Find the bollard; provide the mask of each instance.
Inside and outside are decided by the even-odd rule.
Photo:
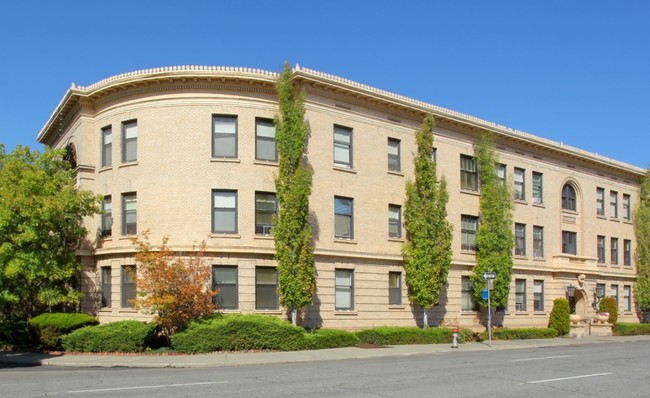
[[[458,335],[459,329],[456,327],[452,329],[452,344],[451,348],[458,348],[459,337],[459,333]]]

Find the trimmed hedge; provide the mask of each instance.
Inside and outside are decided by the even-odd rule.
[[[558,331],[553,328],[522,328],[516,329],[498,328],[493,330],[492,337],[499,340],[513,340],[536,339],[542,339],[558,337]],[[484,333],[487,337],[487,332]]]
[[[614,323],[613,331],[615,335],[620,336],[646,335],[650,335],[650,324],[646,324],[642,323],[640,324],[634,323]]]
[[[602,298],[599,304],[599,312],[605,312],[609,313],[608,323],[617,324],[618,314],[618,303],[615,298],[610,296]]]
[[[434,327],[426,328],[404,327],[377,327],[356,332],[362,344],[390,345],[411,344],[430,344],[451,343],[452,333],[452,329]],[[466,341],[472,341],[474,334],[471,330],[460,330],[461,340]]]
[[[306,341],[306,349],[323,349],[327,348],[350,347],[357,346],[360,341],[359,337],[355,334],[351,332],[343,330],[327,329],[320,329],[305,335]]]
[[[44,349],[61,350],[61,337],[77,329],[87,326],[97,325],[100,322],[94,317],[86,314],[76,313],[43,313],[33,318],[28,322],[28,326],[33,342]]]
[[[555,329],[560,336],[568,334],[570,330],[570,306],[568,300],[565,298],[556,298],[553,303],[553,308],[550,315],[549,320],[549,328]]]
[[[153,323],[147,323],[131,320],[110,323],[97,326],[84,327],[62,337],[61,341],[63,347],[66,351],[83,352],[142,352],[149,346],[156,336],[157,332],[157,325]]]

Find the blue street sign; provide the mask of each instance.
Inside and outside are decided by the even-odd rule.
[[[484,300],[488,300],[488,289],[483,289],[482,294],[483,301]]]

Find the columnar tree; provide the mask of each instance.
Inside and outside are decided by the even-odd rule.
[[[650,310],[650,169],[643,178],[641,184],[640,199],[639,204],[634,213],[634,222],[636,239],[635,260],[637,268],[637,279],[634,290],[637,305],[642,311],[646,311]]]
[[[312,171],[307,162],[305,152],[308,129],[304,119],[304,105],[303,94],[296,92],[293,86],[291,67],[285,63],[283,71],[277,80],[276,87],[280,111],[275,121],[276,129],[276,137],[279,159],[279,170],[275,180],[278,208],[274,222],[273,233],[275,244],[279,284],[278,290],[280,304],[289,310],[293,324],[297,325],[297,311],[312,303],[316,285],[311,226],[309,222],[309,197],[312,185]]]
[[[477,249],[476,261],[471,278],[474,286],[474,295],[479,303],[484,306],[488,305],[482,298],[482,291],[486,287],[486,283],[482,276],[484,272],[495,272],[494,288],[491,292],[490,299],[492,308],[505,308],[507,304],[512,273],[514,241],[512,214],[514,204],[512,191],[507,183],[499,179],[496,172],[496,166],[498,158],[495,152],[494,136],[490,133],[484,131],[480,136],[480,140],[474,149],[475,157],[478,163],[478,168],[481,194],[479,202],[479,226],[476,239]]]
[[[18,146],[10,154],[0,144],[0,309],[6,319],[15,316],[22,318],[30,318],[39,312],[59,306],[74,308],[82,296],[78,288],[81,263],[75,252],[87,235],[87,231],[82,224],[83,218],[98,213],[99,196],[77,189],[75,172],[64,158],[65,151],[49,149],[42,153]]]
[[[423,326],[428,327],[428,310],[439,301],[442,288],[446,281],[452,258],[452,226],[447,220],[447,212],[448,194],[444,177],[438,180],[436,173],[436,164],[432,159],[434,118],[429,114],[424,120],[420,129],[416,134],[417,154],[414,159],[415,173],[415,182],[406,181],[406,199],[404,215],[406,234],[406,241],[403,247],[403,256],[409,295],[412,302],[423,309]]]

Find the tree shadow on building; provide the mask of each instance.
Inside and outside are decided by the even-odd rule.
[[[429,309],[427,309],[428,321],[428,327],[446,326],[449,321],[445,319],[447,313],[448,295],[448,283],[445,283],[441,290],[438,303]],[[424,319],[423,314],[425,310],[417,305],[411,305],[411,311],[416,324],[419,328],[425,326],[423,322]]]

